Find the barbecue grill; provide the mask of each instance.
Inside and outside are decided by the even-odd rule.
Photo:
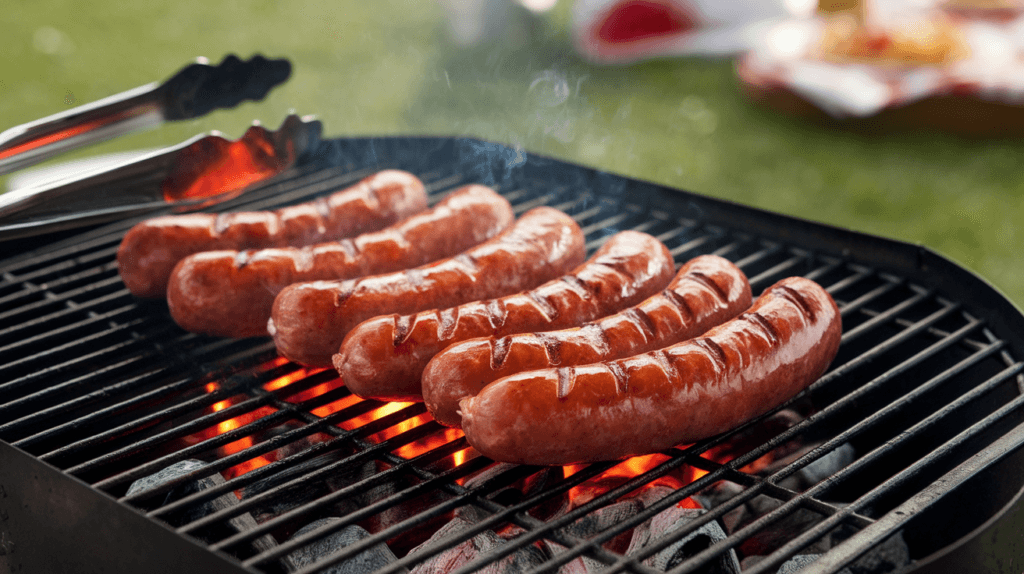
[[[424,179],[433,201],[466,182],[491,184],[510,200],[518,213],[543,203],[566,211],[581,224],[591,252],[616,230],[638,229],[659,237],[680,263],[701,253],[717,253],[737,263],[749,277],[755,295],[782,277],[802,274],[824,285],[840,305],[845,329],[839,355],[822,379],[786,405],[723,435],[627,463],[544,468],[497,464],[473,452],[460,433],[432,422],[421,404],[376,402],[351,396],[332,370],[307,369],[277,357],[269,338],[230,340],[184,333],[171,321],[165,303],[136,300],[121,284],[114,259],[119,240],[136,219],[47,238],[8,241],[3,253],[22,253],[0,263],[0,572],[318,572],[334,564],[355,571],[476,571],[579,572],[592,567],[611,572],[775,572],[806,563],[804,572],[1008,571],[1024,552],[1020,538],[1024,427],[1024,315],[983,280],[925,248],[804,221],[466,138],[375,137],[325,140],[306,162],[214,209],[268,209],[329,193],[381,168],[407,169]]]

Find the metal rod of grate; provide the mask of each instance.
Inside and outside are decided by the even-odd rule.
[[[385,405],[375,401],[357,401],[323,416],[312,412],[351,397],[339,386],[308,397],[302,394],[336,381],[332,372],[305,372],[289,364],[266,365],[274,357],[271,343],[214,340],[181,333],[165,318],[153,320],[154,308],[135,302],[120,285],[112,260],[125,225],[111,227],[35,257],[19,259],[4,270],[0,285],[0,317],[15,322],[0,331],[0,373],[18,373],[0,385],[0,437],[160,520],[276,475],[286,477],[272,488],[175,528],[188,537],[242,514],[282,494],[370,462],[383,466],[377,472],[328,494],[315,496],[251,529],[206,542],[210,549],[229,552],[322,511],[336,502],[409,477],[415,482],[342,517],[340,521],[241,559],[242,565],[278,571],[289,553],[351,525],[438,491],[443,498],[298,572],[312,573],[469,506],[486,516],[467,529],[384,567],[383,573],[410,567],[487,531],[513,525],[522,531],[503,546],[473,559],[454,572],[467,573],[544,540],[566,548],[533,571],[551,572],[581,556],[608,565],[609,571],[656,572],[647,559],[760,495],[770,496],[782,503],[671,570],[694,572],[753,535],[803,508],[823,516],[748,571],[769,572],[841,524],[872,535],[844,548],[845,566],[865,549],[903,525],[886,514],[890,499],[913,498],[920,477],[938,477],[972,456],[967,446],[1019,415],[1022,366],[983,323],[929,289],[834,256],[616,200],[562,186],[512,178],[501,189],[519,214],[535,205],[552,205],[574,216],[586,233],[588,250],[595,250],[614,229],[642,229],[665,241],[678,263],[703,252],[732,258],[749,276],[755,294],[786,274],[801,274],[821,281],[840,304],[845,325],[840,360],[795,403],[809,399],[816,409],[788,428],[727,460],[708,459],[709,452],[762,423],[771,413],[715,438],[663,453],[666,460],[557,517],[541,521],[530,512],[610,470],[616,463],[594,464],[512,504],[491,499],[506,485],[539,470],[516,466],[479,485],[464,487],[462,481],[492,464],[476,455],[449,469],[435,465],[468,447],[463,438],[448,439],[409,459],[395,452],[444,431],[430,420],[383,439],[373,436],[425,413],[422,405],[411,405],[351,429],[342,426]],[[696,519],[627,557],[604,545],[673,506],[727,480],[743,489]],[[687,465],[706,473],[626,519],[583,539],[567,533],[566,526]],[[369,170],[335,168],[304,171],[223,208],[259,209],[302,200],[350,184]],[[189,481],[219,473],[320,433],[329,439],[164,505],[159,498]],[[865,447],[854,462],[806,490],[794,490],[779,483],[853,440]],[[940,425],[957,426],[906,467],[873,479],[867,470],[901,449],[892,442],[914,443]],[[769,476],[743,469],[790,441],[819,434],[829,437]],[[126,497],[127,484],[194,456],[208,460],[202,468]],[[421,173],[435,200],[466,178],[453,168]],[[229,454],[223,447],[290,422],[299,425]],[[186,438],[254,413],[259,416],[188,445],[174,446]],[[867,490],[838,505],[831,495],[861,480]],[[1009,385],[1016,389],[1009,401],[986,400]],[[878,403],[873,411],[851,418],[850,413],[866,402]],[[969,383],[951,398],[945,389],[961,379]],[[338,453],[329,463],[302,467],[328,453]],[[865,439],[879,428],[890,430],[895,436]],[[914,409],[924,411],[903,424],[894,423]],[[268,391],[267,385],[290,375],[295,379]],[[892,528],[875,532],[880,514]],[[33,370],[33,366],[51,361],[62,355],[49,369]]]

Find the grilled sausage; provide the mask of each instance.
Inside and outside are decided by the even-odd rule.
[[[213,214],[203,213],[162,216],[143,221],[128,231],[119,247],[117,259],[122,280],[133,295],[151,298],[164,296],[170,275],[175,265],[186,256],[203,251],[226,249],[236,250],[311,244],[381,229],[426,208],[426,193],[422,182],[412,174],[388,169],[366,178],[355,185],[314,201],[272,211]]]
[[[421,379],[424,368],[432,357],[450,345],[470,338],[491,335],[504,336],[525,331],[563,328],[603,316],[640,301],[661,289],[670,281],[675,264],[668,249],[659,241],[646,233],[625,231],[613,236],[585,263],[571,273],[525,292],[486,301],[476,301],[448,309],[424,311],[414,315],[391,315],[376,317],[358,325],[346,336],[333,362],[348,389],[360,397],[390,400],[421,399]]]
[[[835,357],[840,342],[841,320],[837,307],[827,292],[814,282],[803,278],[788,278],[772,286],[745,313],[693,340],[625,359],[582,366],[524,372],[492,382],[476,396],[461,400],[462,426],[469,443],[481,453],[496,460],[526,464],[553,465],[610,460],[655,452],[683,443],[690,443],[726,431],[785,402],[819,377]]]
[[[743,272],[726,259],[712,255],[703,255],[693,259],[682,266],[675,278],[665,291],[644,301],[637,306],[576,328],[539,333],[528,333],[472,339],[451,346],[434,356],[427,365],[422,376],[422,392],[427,408],[438,422],[451,426],[460,426],[459,400],[475,395],[486,385],[494,380],[525,371],[554,367],[566,367],[612,360],[662,348],[699,335],[711,328],[733,318],[751,305],[751,289]]]
[[[429,309],[453,307],[467,302],[496,297],[530,288],[556,277],[580,264],[585,256],[584,236],[577,223],[568,215],[549,207],[539,207],[529,211],[503,233],[452,258],[400,272],[342,281],[318,281],[294,284],[282,290],[275,299],[268,330],[274,338],[279,353],[289,359],[312,366],[329,366],[345,335],[356,325],[375,316],[392,313],[407,314]]]
[[[392,272],[417,266],[457,254],[494,236],[510,225],[516,217],[508,201],[487,187],[470,184],[449,195],[431,210],[413,216],[383,230],[333,242],[304,247],[273,248],[253,251],[209,251],[188,256],[177,264],[169,282],[167,294],[171,315],[182,328],[190,331],[230,337],[244,337],[265,335],[275,295],[292,283],[325,279],[343,279]]]

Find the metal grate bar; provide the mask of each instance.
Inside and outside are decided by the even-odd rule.
[[[1018,449],[1024,436],[1024,425],[1020,425],[998,439],[987,449],[976,454],[943,477],[944,480],[933,483],[881,518],[873,525],[819,559],[820,567],[834,571],[857,558],[869,547],[884,539],[901,528],[914,514],[942,501],[946,494],[970,478]],[[939,456],[938,452],[930,454],[926,457]]]
[[[337,449],[384,430],[408,419],[410,411],[415,411],[417,407],[408,407],[372,421],[355,429],[342,431],[334,425],[340,421],[372,411],[385,404],[370,400],[365,400],[317,421],[324,423],[314,427],[313,432],[332,432],[336,435],[329,441],[226,481],[224,484],[198,492],[148,512],[150,516],[158,517],[196,503],[202,502],[253,483],[280,470],[288,470],[298,463]],[[321,478],[325,478],[333,472],[374,460],[375,456],[396,447],[396,437],[362,449],[358,453],[291,479],[256,495],[242,500],[239,504],[210,514],[178,528],[178,532],[187,533],[245,512],[263,502],[290,488]],[[415,441],[431,434],[432,430],[421,425],[401,435],[401,440]],[[133,496],[121,498],[124,502],[133,502],[139,497]]]
[[[19,286],[30,289],[34,287],[33,283],[40,283],[40,279],[47,277],[54,277],[57,285],[66,283],[66,277],[78,277],[85,273],[92,273],[94,269],[105,270],[111,267],[116,268],[116,262],[109,261],[116,252],[118,246],[110,244],[120,240],[106,237],[100,239],[82,243],[76,250],[79,254],[71,259],[61,258],[59,262],[18,273],[15,268],[9,270],[10,279],[0,282],[0,289]],[[9,300],[17,297],[19,292],[15,291],[0,299],[0,304],[4,304]],[[34,261],[29,267],[38,266],[40,262],[56,259],[56,257],[51,257],[47,259]],[[83,267],[88,269],[75,273],[69,273],[70,270],[78,269]]]
[[[7,321],[14,321],[17,316],[55,307],[60,310],[46,315],[17,324],[12,323],[12,326],[6,329],[0,330],[0,338],[39,324],[58,319],[71,312],[90,307],[100,302],[106,301],[116,296],[125,296],[129,293],[123,287],[123,282],[119,276],[115,275],[79,288],[56,295],[0,314],[0,320]],[[101,297],[87,303],[77,302],[78,308],[68,308],[63,304],[85,294],[94,294],[100,291]],[[114,286],[118,287],[118,291],[112,294],[102,294],[102,289]]]
[[[118,324],[111,320],[111,327],[55,347],[16,359],[0,367],[0,373],[22,367],[22,371],[34,361],[46,360],[47,365],[21,377],[0,384],[0,393],[13,393],[38,381],[42,381],[77,364],[95,360],[106,355],[124,352],[141,341],[133,339],[124,340],[123,332],[145,324],[145,319],[140,317],[124,318],[125,322]],[[110,337],[117,337],[110,346],[90,352],[72,352],[78,346],[93,347]],[[157,336],[162,336],[171,330],[166,327],[156,329]],[[65,362],[55,363],[55,358],[65,356],[70,357]]]
[[[779,276],[786,271],[810,259],[810,255],[806,253],[798,253],[786,260],[777,264],[753,277],[749,279],[752,289],[757,289],[753,286],[759,285]]]
[[[147,439],[67,469],[68,474],[79,474],[131,455],[165,441],[190,435],[219,423],[270,405],[273,401],[319,384],[315,377],[309,377],[280,389],[261,394],[176,427]],[[253,431],[262,430],[295,416],[292,411],[279,409],[252,422],[193,445],[156,459],[93,484],[95,488],[106,489],[147,476],[169,465],[191,457],[195,454],[228,444],[246,436]],[[228,395],[223,397],[215,391],[188,402],[200,405],[211,405],[244,392],[244,389],[228,389]],[[319,406],[338,400],[330,392],[310,399],[307,403]],[[210,395],[218,395],[219,400],[209,400]],[[254,386],[263,384],[261,376]],[[272,380],[281,376],[277,375],[268,379]]]
[[[841,399],[784,431],[763,445],[729,462],[718,469],[711,472],[692,484],[701,489],[718,480],[727,479],[729,473],[750,463],[771,451],[777,446],[792,439],[808,428],[832,417],[857,403],[858,399],[887,380],[897,376],[906,368],[923,360],[932,354],[953,343],[955,338],[940,342],[910,358],[895,369],[888,372],[848,394]],[[854,434],[850,432],[839,439],[834,439],[818,447],[792,463],[765,481],[758,483],[712,509],[680,529],[673,532],[673,536],[646,547],[640,556],[647,557],[663,549],[673,542],[697,530],[710,521],[718,519],[747,501],[762,493],[776,481],[788,476],[849,439]],[[943,374],[948,377],[1002,348],[1001,342],[992,345],[990,349],[968,358]],[[758,528],[743,529],[714,547],[717,554],[721,549],[719,544],[727,544],[729,549],[734,547],[749,534],[772,522],[759,523]],[[717,442],[726,439],[721,436],[702,444],[695,445],[686,451],[702,452]],[[906,407],[906,403],[898,400],[891,404],[885,415],[895,414]],[[962,336],[977,326],[980,322],[961,328],[957,335]],[[692,490],[687,486],[671,496],[681,501],[683,494]],[[612,572],[622,571],[618,562]],[[751,425],[753,421],[740,427],[736,432]],[[809,497],[800,495],[799,501],[804,501]],[[708,552],[708,561],[716,555]],[[867,425],[861,425],[858,430],[863,430]],[[832,484],[831,480],[821,484]],[[695,565],[705,564],[707,560]]]
[[[575,480],[576,476],[556,486],[552,492],[543,493],[512,507],[506,508],[481,496],[486,485],[482,485],[468,492],[462,501],[454,500],[445,502],[431,510],[431,514],[442,514],[466,503],[472,504],[495,515],[480,522],[469,530],[472,534],[460,534],[458,538],[467,540],[494,524],[510,521],[526,529],[541,528],[547,525],[521,511],[537,503],[538,498],[550,498],[555,494],[565,493],[570,487],[602,472],[617,463],[603,463],[581,471],[581,477]],[[408,528],[410,519],[365,539],[334,554],[327,560],[305,569],[309,570],[335,564]],[[578,539],[558,532],[550,532],[549,538],[567,547],[586,545],[587,541]],[[525,539],[523,535],[510,542],[501,555],[488,554],[487,561],[495,560],[532,542]],[[599,547],[593,549],[595,555],[615,556],[606,550]],[[383,574],[399,568],[401,561],[379,571]],[[356,518],[355,514],[344,519],[345,524]],[[345,525],[340,523],[330,527],[333,531]],[[414,561],[428,557],[425,553],[415,557]],[[482,458],[473,460],[488,460]],[[471,565],[467,568],[475,568]]]
[[[690,572],[714,559],[722,548],[733,548],[750,535],[792,513],[809,499],[817,498],[826,493],[836,484],[888,451],[884,445],[861,457],[826,480],[814,486],[736,532],[728,539],[715,546],[716,551],[707,550],[694,556],[687,564],[688,568],[677,568],[673,572]],[[833,528],[850,513],[863,508],[867,504],[857,503],[838,512],[793,540],[791,544],[800,543],[798,550]],[[800,458],[809,458],[819,451],[820,455],[839,446],[860,432],[871,427],[866,421],[857,425]],[[975,398],[990,390],[1010,376],[1020,371],[1024,364],[1019,364],[973,390],[963,397]],[[955,409],[948,406],[910,428],[905,434],[915,434],[924,430]],[[899,399],[868,419],[873,423],[904,409],[914,400]],[[767,478],[766,482],[775,483],[796,471],[800,467],[788,466]],[[931,388],[958,372],[951,369],[928,382],[927,387]],[[885,482],[893,487],[881,492],[889,492],[898,485],[890,480]],[[970,401],[962,399],[956,402],[962,406]],[[679,530],[692,531],[691,524]],[[924,390],[916,389],[916,396],[923,394]],[[879,492],[878,487],[871,492]]]
[[[680,256],[685,253],[692,251],[714,240],[719,240],[724,236],[720,234],[713,234],[709,233],[709,234],[690,240],[674,248],[670,248],[670,252],[677,261],[680,260]]]
[[[818,388],[833,384],[833,381],[843,378],[859,367],[866,365],[881,355],[927,330],[944,317],[955,310],[957,306],[949,306],[936,311],[924,319],[915,323],[911,326],[860,354],[855,358],[839,366],[832,368],[812,384],[812,388]],[[974,319],[967,323],[972,326],[982,325],[981,321]]]
[[[417,469],[424,462],[446,457],[467,447],[463,437],[411,460],[404,460],[384,471],[343,488],[319,499],[295,508],[254,528],[230,537],[212,545],[210,549],[221,550],[251,540],[253,534],[260,535],[267,533],[273,528],[314,511],[323,504],[348,497],[402,476],[404,471]],[[456,480],[476,471],[490,463],[486,458],[478,457],[438,475],[433,476],[402,491],[363,507],[324,530],[319,531],[319,535],[328,534],[423,494],[441,489],[450,492]],[[308,542],[316,536],[303,536],[294,538],[244,561],[243,565],[252,566],[280,558]],[[418,514],[396,525],[411,526],[421,524],[460,505],[456,500],[450,499],[424,512]],[[380,543],[402,529],[391,527],[361,541],[375,540],[372,544]]]
[[[0,432],[19,430],[34,423],[40,423],[55,417],[66,419],[68,410],[81,407],[99,399],[108,398],[107,389],[100,389],[93,392],[38,411],[6,424],[0,427]],[[175,363],[162,365],[155,369],[116,384],[118,391],[131,391],[150,383],[150,378],[158,376],[169,370],[178,369],[193,372],[193,380],[204,376],[193,366],[182,360]],[[211,346],[215,349],[236,345],[237,341],[227,340],[222,340]],[[204,352],[210,350],[209,346],[203,349]]]
[[[68,315],[79,314],[88,314],[87,318],[74,322],[50,328],[45,332],[34,335],[24,335],[13,337],[16,341],[0,347],[0,354],[5,354],[53,338],[69,336],[73,333],[106,321],[111,317],[135,308],[135,303],[103,312],[91,309],[115,302],[127,295],[127,291],[109,294],[93,300],[85,304],[77,304],[46,316],[35,319],[12,328],[0,331],[0,337],[5,337],[32,327],[39,327],[46,323],[61,319],[74,319]]]
[[[882,495],[887,494],[952,452],[956,446],[965,442],[1010,412],[1024,406],[1024,396],[1019,396],[982,421],[961,432],[955,437],[910,466],[884,482],[839,512],[797,536],[770,558],[766,558],[764,566],[759,563],[749,571],[754,574],[761,574],[773,565],[778,566],[786,559],[781,554],[782,550],[798,551],[820,535],[837,526],[850,513],[870,506],[872,502]],[[1024,363],[1019,363],[1003,371],[915,425],[906,432],[914,434],[922,433],[951,413],[983,395],[1024,370]],[[887,449],[879,447],[855,461],[828,480],[814,486],[806,492],[805,496],[816,496],[827,492],[833,484],[884,455]],[[777,514],[777,518],[784,516],[787,503],[762,518]],[[739,532],[753,527],[753,523]]]

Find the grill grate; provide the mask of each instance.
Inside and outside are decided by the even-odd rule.
[[[133,300],[119,280],[114,259],[120,238],[133,221],[99,228],[0,263],[0,440],[199,542],[205,549],[231,556],[237,571],[311,573],[388,542],[399,558],[380,572],[401,572],[486,532],[517,530],[506,543],[461,563],[453,572],[467,573],[548,543],[565,547],[529,571],[553,573],[580,557],[606,565],[609,572],[661,573],[648,559],[709,524],[732,524],[728,537],[667,568],[672,573],[697,572],[732,550],[744,558],[744,572],[774,572],[785,562],[830,538],[845,539],[816,563],[816,571],[835,572],[898,533],[914,560],[924,558],[989,518],[1006,500],[992,500],[962,518],[955,535],[940,536],[927,525],[941,499],[1017,450],[1022,441],[1022,373],[1019,311],[950,264],[905,253],[909,247],[689,195],[467,140],[395,138],[328,141],[319,160],[219,208],[264,209],[308,199],[345,186],[381,167],[409,169],[426,181],[433,201],[464,182],[494,183],[520,213],[543,203],[566,211],[582,225],[591,252],[618,229],[641,229],[666,242],[678,264],[701,253],[717,253],[737,263],[749,277],[755,295],[782,277],[800,274],[821,282],[840,305],[845,330],[839,355],[828,372],[788,407],[800,416],[788,426],[766,429],[772,413],[719,437],[663,452],[660,462],[632,477],[608,482],[618,463],[593,464],[570,472],[494,464],[470,451],[461,433],[434,424],[421,404],[388,404],[351,397],[332,371],[306,369],[278,358],[268,339],[226,340],[184,333],[171,322],[164,303]],[[716,493],[722,500],[693,521],[628,556],[614,542],[670,507]],[[684,473],[686,484],[610,526],[583,536],[572,525],[644,488]],[[306,567],[289,562],[291,553],[354,524],[372,534]],[[751,558],[751,540],[799,515],[806,521],[755,561]],[[206,464],[145,491],[128,493],[131,484],[175,464],[192,460]],[[857,454],[852,462],[798,488],[791,482],[847,448]],[[408,553],[457,513],[472,512],[472,527]],[[219,474],[227,480],[167,502],[167,495],[198,479]],[[237,492],[240,502],[184,521],[188,511]],[[606,485],[564,512],[548,516],[572,491]],[[247,514],[262,516],[250,529],[225,533],[224,525]],[[299,526],[330,514],[341,518],[308,534],[294,535]],[[730,523],[738,513],[766,500],[772,503],[742,523]],[[523,481],[545,482],[537,492],[506,489]],[[351,476],[344,485],[323,485]]]

